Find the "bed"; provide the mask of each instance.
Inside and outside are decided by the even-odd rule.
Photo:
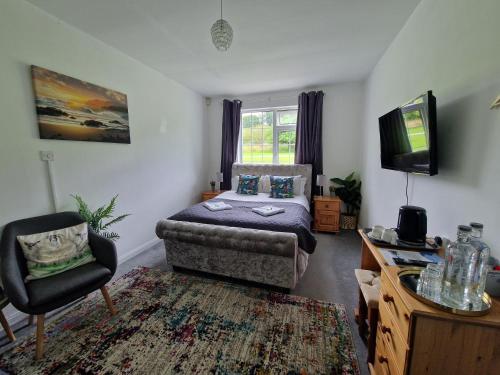
[[[309,198],[311,189],[311,165],[261,165],[233,164],[232,175],[237,176],[241,174],[291,176],[301,175],[307,178],[303,194],[293,198],[281,199],[270,198],[268,193],[260,193],[256,195],[242,195],[232,191],[223,192],[212,201],[223,201],[231,205],[234,209],[217,212],[212,212],[203,207],[201,203],[188,208],[164,220],[159,221],[156,227],[156,233],[164,242],[168,261],[172,266],[252,281],[292,290],[306,269],[309,255],[314,251],[316,241],[310,230]],[[268,203],[285,208],[285,213],[263,218],[250,210]]]

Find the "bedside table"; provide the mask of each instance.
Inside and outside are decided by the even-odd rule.
[[[313,200],[314,206],[314,224],[313,228],[315,231],[328,232],[332,232],[337,233],[340,229],[340,217],[341,201],[338,197],[322,196],[314,196]]]
[[[224,192],[225,191],[219,190],[215,190],[217,191],[206,191],[202,193],[202,201],[205,201],[213,198]]]

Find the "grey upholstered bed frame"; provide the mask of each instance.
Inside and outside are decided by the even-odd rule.
[[[289,289],[294,288],[300,276],[298,268],[299,264],[308,264],[304,254],[298,247],[297,236],[293,233],[287,233],[186,222],[170,220],[162,220],[157,224],[156,231],[157,235],[164,240],[168,263],[174,266],[252,281]],[[262,165],[234,164],[232,170],[232,176],[241,174],[270,175],[279,175],[284,176],[301,175],[307,177],[305,192],[306,196],[310,197],[311,187],[311,165]]]

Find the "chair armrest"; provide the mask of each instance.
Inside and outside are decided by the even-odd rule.
[[[116,248],[114,242],[98,234],[89,228],[88,236],[89,240],[89,244],[91,248],[92,252],[98,263],[99,263],[111,270],[112,274],[116,273],[117,263],[117,255]]]
[[[20,263],[22,262],[26,263],[25,257],[16,250],[16,245],[17,239],[13,233],[13,232],[8,224],[4,229],[0,245],[0,272],[5,295],[14,306],[21,311],[26,312],[26,309],[29,308],[29,299],[25,285],[23,275],[21,269],[26,267],[26,265]]]

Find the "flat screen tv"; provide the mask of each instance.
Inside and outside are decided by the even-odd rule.
[[[431,175],[438,174],[437,146],[436,113],[436,100],[431,91],[428,92],[395,109],[379,118],[380,141],[381,147],[381,168],[420,174]]]

